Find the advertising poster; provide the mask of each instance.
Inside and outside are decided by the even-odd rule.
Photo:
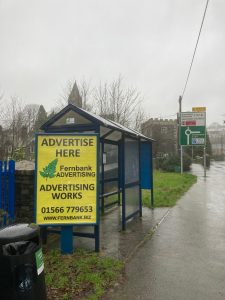
[[[45,225],[50,224],[97,224],[97,180],[98,182],[97,151],[98,141],[96,135],[63,135],[39,134],[36,138],[36,147],[37,151],[36,160],[36,223]]]

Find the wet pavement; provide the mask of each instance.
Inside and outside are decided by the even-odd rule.
[[[137,217],[132,219],[127,223],[127,227],[126,231],[122,231],[121,228],[122,226],[120,221],[121,219],[121,209],[117,208],[102,217],[101,222],[101,254],[119,259],[126,261],[134,254],[143,242],[148,236],[151,236],[161,221],[167,214],[169,210],[168,208],[160,208],[153,210],[147,208],[143,208],[143,213],[142,218]]]
[[[143,207],[143,213],[142,218],[138,217],[132,218],[130,222],[127,222],[127,227],[126,231],[122,231],[121,216],[122,208],[117,206],[111,209],[110,209],[101,217],[100,226],[100,255],[108,256],[126,261],[133,255],[147,237],[151,236],[161,221],[167,214],[169,210],[168,208],[158,208],[153,210]],[[74,249],[84,249],[93,251],[95,247],[94,243],[94,239],[86,238],[74,237]],[[60,242],[59,235],[51,234],[49,236],[47,244],[49,248],[60,248]],[[85,232],[93,232],[93,227],[78,227],[74,226],[74,231]]]
[[[152,236],[149,236],[132,257],[126,264],[126,279],[124,284],[119,286],[109,293],[104,299],[165,300],[210,300],[225,299],[225,163],[221,162],[213,163],[205,179],[203,176],[203,168],[199,165],[193,165],[192,172],[198,176],[198,181],[178,202],[174,208],[170,209]]]

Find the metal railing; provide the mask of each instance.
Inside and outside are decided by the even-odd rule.
[[[14,206],[15,202],[15,161],[11,160],[7,161],[0,161],[0,227],[1,227],[5,226],[14,222],[15,216],[15,210]]]

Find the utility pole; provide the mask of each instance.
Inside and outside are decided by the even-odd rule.
[[[180,142],[181,126],[181,121],[182,105],[182,96],[179,96],[179,140]],[[184,146],[180,145],[180,158],[181,170],[181,174],[183,174],[183,147]]]
[[[224,128],[225,120],[223,120],[223,124],[221,130],[222,128],[221,133],[221,155],[223,161],[224,159],[224,131],[225,133]],[[223,116],[225,116],[224,114]]]

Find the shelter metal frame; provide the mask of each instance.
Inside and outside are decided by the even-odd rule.
[[[99,134],[100,139],[100,143],[99,147],[101,154],[100,162],[101,166],[100,180],[101,186],[99,198],[99,207],[104,214],[105,209],[115,204],[120,206],[121,196],[122,194],[122,229],[125,230],[128,219],[129,220],[138,214],[142,217],[142,196],[141,189],[146,188],[151,189],[151,204],[154,205],[153,193],[152,156],[152,145],[153,139],[149,138],[138,132],[130,129],[113,121],[108,120],[89,112],[72,104],[68,104],[67,106],[41,126],[40,129],[46,133],[52,134],[61,133],[80,133],[84,134],[92,133]],[[138,172],[139,176],[138,180],[128,183],[126,181],[126,176],[127,172],[125,163],[126,155],[125,142],[127,138],[137,142],[138,148]],[[116,145],[118,154],[118,176],[110,178],[105,178],[105,168],[103,158],[106,143],[107,145]],[[100,247],[99,228],[99,224],[94,226],[94,233],[89,233],[75,232],[67,226],[61,226],[62,228],[61,245],[65,244],[72,233],[74,236],[78,236],[95,239],[95,251],[99,251]],[[128,215],[126,213],[127,196],[126,190],[133,187],[138,187],[139,191],[139,199],[137,209]],[[110,182],[117,182],[117,190],[107,193],[105,191],[105,184]],[[105,199],[113,195],[117,195],[118,199],[107,204],[105,203]],[[70,124],[67,124],[66,116],[74,116],[74,123]],[[42,230],[44,242],[47,238],[47,232],[46,228]],[[71,247],[65,247],[65,253],[71,252]],[[142,179],[147,176],[147,183],[142,184]],[[53,229],[50,229],[49,232],[59,232]],[[145,169],[145,176],[142,170]],[[143,160],[142,156],[146,158]],[[148,164],[150,167],[148,170]]]

